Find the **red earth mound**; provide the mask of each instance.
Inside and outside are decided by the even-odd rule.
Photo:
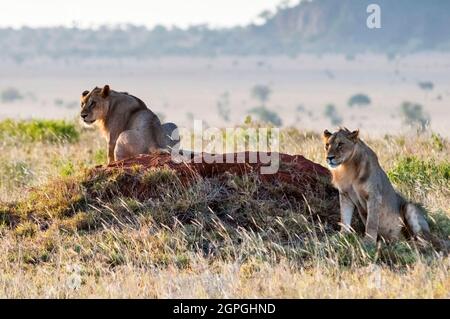
[[[257,175],[259,180],[264,183],[281,183],[291,185],[301,193],[311,191],[316,194],[325,192],[332,198],[334,191],[330,184],[330,172],[326,168],[307,159],[300,155],[291,155],[274,153],[271,157],[264,157],[262,161],[258,153],[246,152],[245,153],[223,154],[215,157],[215,162],[211,163],[210,154],[203,153],[194,155],[182,161],[174,160],[170,154],[164,153],[156,153],[148,155],[144,155],[112,163],[106,167],[99,166],[91,172],[95,175],[99,173],[113,173],[118,170],[123,171],[128,178],[122,179],[119,186],[123,194],[144,199],[152,196],[152,189],[138,179],[134,178],[138,172],[143,172],[163,168],[173,170],[177,175],[181,183],[186,185],[200,178],[213,178],[226,181],[230,174],[240,176],[252,174]],[[269,158],[278,159],[278,170],[272,174],[264,174],[261,169],[265,166]]]
[[[307,159],[300,155],[295,155],[279,154],[279,168],[277,172],[273,174],[261,174],[261,168],[269,165],[262,162],[256,153],[247,152],[243,153],[227,154],[215,156],[216,162],[210,163],[205,158],[207,154],[203,153],[192,156],[190,160],[179,162],[172,160],[171,154],[158,153],[147,155],[141,155],[137,157],[115,162],[106,167],[107,171],[118,169],[130,170],[139,167],[140,169],[167,168],[174,170],[177,174],[182,182],[188,182],[196,178],[202,177],[205,178],[220,177],[224,175],[231,174],[240,176],[252,173],[258,174],[262,182],[278,181],[295,185],[300,187],[306,184],[314,184],[320,178],[330,179],[330,172],[326,168]],[[245,162],[238,163],[237,158],[245,158]],[[235,159],[230,163],[225,163],[230,157]]]

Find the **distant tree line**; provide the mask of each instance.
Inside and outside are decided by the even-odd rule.
[[[450,34],[447,30],[450,19],[450,0],[411,1],[407,0],[377,0],[382,10],[382,28],[375,31],[366,27],[366,7],[372,0],[316,0],[301,2],[294,7],[279,6],[276,12],[264,12],[258,16],[262,23],[240,27],[213,29],[205,25],[192,26],[186,29],[157,26],[151,29],[141,26],[129,25],[122,27],[102,27],[95,29],[66,28],[62,27],[32,29],[26,27],[19,29],[6,28],[0,29],[0,57],[12,59],[20,63],[26,59],[36,57],[64,58],[79,57],[136,57],[178,55],[212,56],[221,55],[295,55],[302,52],[316,53],[331,52],[345,53],[349,57],[358,52],[380,52],[392,57],[400,53],[435,50],[446,51],[450,50]]]

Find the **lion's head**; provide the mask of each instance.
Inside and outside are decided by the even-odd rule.
[[[330,132],[326,129],[323,134],[323,140],[325,145],[326,155],[326,160],[329,167],[333,169],[344,163],[352,157],[355,148],[358,141],[359,131],[357,130],[352,132],[345,128],[333,133]]]
[[[92,124],[98,120],[105,120],[109,109],[109,102],[110,89],[108,85],[106,85],[101,89],[97,87],[90,91],[87,90],[82,93],[81,100],[81,111],[80,115],[83,121],[87,124]]]

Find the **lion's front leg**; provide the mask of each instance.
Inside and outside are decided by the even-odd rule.
[[[108,156],[108,164],[109,164],[115,161],[115,149],[117,138],[109,137],[107,143],[108,141],[108,150],[107,148]]]
[[[364,241],[371,243],[376,243],[378,235],[379,221],[381,213],[381,195],[377,194],[373,194],[375,195],[370,196],[367,202],[367,218],[365,232],[365,236]]]
[[[114,146],[113,146],[110,144],[108,144],[108,164],[112,164],[110,163],[114,162]]]
[[[350,232],[351,230],[351,224],[352,218],[355,208],[355,206],[348,196],[343,193],[339,193],[340,204],[341,226],[341,232]]]

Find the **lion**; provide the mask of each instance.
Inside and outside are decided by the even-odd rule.
[[[327,163],[331,171],[333,184],[339,191],[341,222],[341,230],[345,232],[351,230],[351,223],[353,214],[356,209],[365,226],[365,233],[364,242],[374,244],[377,240],[379,235],[386,241],[397,241],[402,235],[431,242],[436,247],[441,249],[441,242],[430,233],[430,229],[425,217],[423,210],[416,205],[408,202],[398,193],[394,189],[388,177],[380,165],[377,156],[373,150],[359,138],[359,130],[351,132],[347,129],[341,129],[333,134],[326,129],[323,134],[323,139],[325,146]]]
[[[109,85],[105,85],[102,89],[97,87],[90,91],[87,90],[82,93],[81,100],[81,111],[80,115],[83,122],[89,125],[96,123],[99,127],[107,142],[108,163],[132,157],[141,154],[148,154],[152,152],[159,151],[167,152],[176,147],[179,142],[177,126],[172,123],[161,124],[160,120],[145,104],[142,100],[134,96],[124,92],[117,92],[110,89]]]

